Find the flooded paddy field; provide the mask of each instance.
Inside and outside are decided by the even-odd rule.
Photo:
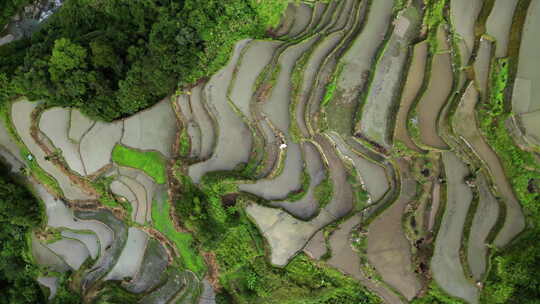
[[[495,38],[496,42],[496,57],[505,57],[507,54],[508,43],[513,13],[519,0],[496,0],[486,23],[487,33]]]
[[[94,120],[78,109],[53,106],[46,101],[30,101],[25,97],[7,102],[0,132],[0,157],[11,166],[11,173],[28,185],[44,208],[46,225],[28,237],[32,258],[45,271],[37,279],[53,300],[60,287],[58,274],[76,270],[76,282],[84,296],[98,294],[110,283],[134,295],[138,303],[275,303],[287,287],[288,296],[313,300],[340,292],[354,285],[372,296],[366,303],[410,303],[430,294],[436,285],[441,295],[479,304],[495,262],[492,257],[514,241],[526,228],[530,210],[523,209],[522,194],[538,190],[533,177],[523,189],[505,162],[513,160],[485,132],[504,119],[517,123],[520,153],[528,153],[540,145],[540,90],[537,58],[540,5],[533,0],[526,13],[518,58],[503,58],[516,50],[517,31],[514,14],[520,0],[469,1],[451,0],[440,5],[419,1],[332,0],[291,2],[267,34],[236,41],[225,66],[197,82],[181,85],[147,109],[109,122]],[[308,278],[311,272],[333,277],[331,282]],[[524,172],[533,172],[536,165],[527,164]]]
[[[241,117],[236,114],[229,104],[227,98],[227,90],[233,76],[233,71],[240,55],[240,53],[248,44],[250,40],[245,40],[237,43],[233,57],[227,66],[215,75],[207,84],[204,92],[208,107],[216,118],[218,126],[218,132],[216,146],[210,159],[189,167],[189,175],[197,183],[207,171],[231,170],[239,164],[248,161],[252,141],[250,130]]]
[[[403,161],[401,161],[400,171],[402,175],[401,188],[401,192],[397,201],[370,224],[368,239],[368,247],[367,252],[368,258],[381,275],[384,281],[391,285],[395,288],[409,300],[413,299],[420,290],[421,286],[420,282],[413,271],[412,259],[409,242],[406,238],[401,219],[407,205],[413,198],[416,192],[416,183],[411,177],[408,171],[407,164]]]
[[[307,173],[309,176],[309,182],[308,189],[299,189],[306,193],[298,200],[293,201],[286,199],[282,201],[275,201],[271,203],[272,206],[281,208],[288,211],[291,214],[302,219],[309,219],[317,213],[319,209],[319,203],[315,196],[315,190],[327,176],[326,169],[322,159],[320,153],[314,145],[310,143],[304,143],[302,146],[305,163],[307,167]]]
[[[444,152],[443,156],[444,168],[448,185],[448,192],[445,212],[442,221],[431,264],[433,271],[434,278],[440,286],[450,294],[456,297],[464,299],[470,303],[478,303],[478,289],[464,275],[460,261],[459,252],[462,231],[468,209],[472,201],[473,197],[472,192],[464,182],[464,178],[470,173],[464,163],[452,152]]]
[[[129,282],[124,282],[123,285],[128,291],[135,293],[140,293],[153,288],[161,282],[161,276],[165,270],[168,264],[167,257],[167,252],[157,239],[149,238],[145,248],[144,255],[137,272]]]
[[[482,7],[483,1],[477,0],[470,1],[458,0],[450,2],[451,23],[454,28],[459,40],[458,43],[462,65],[466,65],[468,63],[474,47],[475,35],[475,23]]]
[[[438,52],[432,59],[431,68],[431,72],[428,87],[419,101],[417,107],[418,116],[415,122],[418,126],[420,134],[420,139],[421,143],[429,147],[433,147],[437,149],[445,149],[449,147],[447,145],[438,133],[437,121],[440,113],[450,94],[452,87],[452,78],[453,80],[451,61],[451,57],[449,53],[449,45],[446,40],[447,35],[444,29],[440,27],[437,32]]]
[[[473,127],[467,123],[476,122],[474,111],[475,106],[479,99],[478,92],[471,83],[467,88],[454,118],[454,127],[457,133],[464,137],[473,150],[485,164],[499,193],[505,202],[506,206],[506,215],[505,222],[498,234],[495,243],[499,246],[503,246],[521,232],[525,226],[523,213],[505,173],[500,159],[487,143],[477,128]]]
[[[496,198],[491,191],[488,185],[487,177],[485,175],[481,175],[478,181],[479,200],[478,207],[471,226],[471,230],[468,247],[468,262],[475,280],[481,280],[487,269],[487,254],[488,248],[486,245],[486,241],[490,232],[493,229],[500,211],[499,205]]]
[[[419,13],[416,9],[411,7],[403,12],[395,21],[394,31],[386,44],[384,52],[378,62],[372,82],[370,84],[369,92],[362,109],[362,115],[360,119],[360,132],[373,141],[383,146],[389,147],[390,143],[390,128],[394,125],[387,123],[393,120],[393,110],[397,94],[403,80],[404,69],[409,54],[407,46],[415,39],[420,19]]]
[[[402,141],[405,145],[411,149],[419,151],[419,149],[409,136],[407,130],[407,115],[412,105],[420,90],[424,80],[424,75],[427,58],[428,45],[427,41],[424,41],[415,45],[412,51],[412,57],[407,76],[403,89],[401,97],[400,105],[396,119],[395,131],[394,136],[394,140]]]

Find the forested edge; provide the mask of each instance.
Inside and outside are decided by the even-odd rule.
[[[227,62],[235,42],[244,38],[261,38],[267,36],[267,29],[278,24],[288,0],[210,0],[206,1],[188,0],[173,1],[157,0],[134,1],[128,0],[109,1],[103,0],[67,0],[59,10],[42,25],[41,29],[25,40],[20,40],[0,47],[0,86],[8,96],[24,95],[33,100],[44,100],[51,105],[77,107],[92,117],[108,121],[129,115],[154,104],[183,86],[191,84],[216,72]],[[23,5],[25,1],[15,1],[7,4],[13,11]]]
[[[31,253],[31,243],[30,239],[32,231],[41,229],[44,225],[44,211],[40,203],[19,179],[10,174],[10,169],[0,161],[0,304],[47,303],[48,289],[41,289],[36,279],[40,276],[47,275],[48,271],[35,264]],[[79,295],[68,288],[70,272],[60,275],[57,294],[51,303],[62,304],[75,304],[81,302]]]

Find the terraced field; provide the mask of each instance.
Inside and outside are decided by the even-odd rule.
[[[24,97],[7,103],[0,135],[0,154],[16,175],[20,172],[46,209],[47,227],[35,232],[30,240],[35,261],[50,272],[37,280],[55,296],[59,278],[48,274],[75,271],[74,283],[89,302],[109,280],[137,297],[138,303],[216,303],[216,299],[238,303],[275,303],[267,297],[281,297],[278,277],[299,259],[308,259],[312,266],[337,271],[343,280],[353,280],[366,293],[366,303],[408,303],[422,297],[437,285],[446,296],[468,303],[479,303],[495,249],[505,248],[527,227],[527,221],[503,157],[497,153],[482,128],[484,122],[479,114],[492,104],[513,109],[507,124],[520,147],[537,154],[540,143],[540,78],[538,62],[540,18],[540,2],[517,6],[523,0],[467,1],[402,1],[333,0],[291,2],[271,38],[238,40],[226,65],[211,77],[184,88],[137,114],[108,123],[93,120],[77,109],[50,107],[46,101],[30,101]],[[317,296],[313,290],[303,293],[295,290],[290,299]],[[230,244],[223,242],[243,229],[247,232]],[[523,29],[511,13],[526,15]],[[262,269],[272,269],[272,278],[265,281]],[[246,264],[230,265],[230,259],[246,259]],[[239,250],[234,246],[249,244],[257,249]],[[234,256],[222,257],[224,243]],[[505,57],[519,49],[519,60]],[[261,293],[257,284],[269,285]]]

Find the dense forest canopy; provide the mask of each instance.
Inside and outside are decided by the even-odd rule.
[[[45,298],[40,289],[36,280],[38,269],[31,261],[26,253],[29,253],[27,238],[31,230],[41,224],[43,214],[38,202],[26,188],[13,182],[9,176],[9,169],[0,163],[0,303],[36,303],[45,302]]]
[[[177,87],[190,84],[217,71],[228,59],[234,43],[243,37],[259,38],[264,36],[268,27],[277,24],[287,1],[230,0],[226,1],[168,1],[152,0],[136,1],[70,0],[27,41],[20,41],[3,47],[0,51],[0,71],[10,77],[10,94],[27,96],[33,99],[43,99],[54,105],[79,107],[90,116],[107,120],[111,120],[134,113],[153,104],[175,91]]]
[[[45,275],[47,272],[36,265],[32,257],[30,245],[31,232],[42,228],[44,224],[45,213],[40,203],[20,180],[11,174],[8,167],[4,166],[3,159],[0,163],[0,304],[27,304],[48,303],[45,289],[41,288],[36,280],[37,277]],[[48,302],[59,304],[73,304],[82,303],[79,295],[68,288],[70,271],[59,276],[59,286],[54,300]]]
[[[18,13],[22,7],[32,2],[30,1],[32,0],[0,0],[0,7],[2,8],[0,11],[0,31],[3,29],[4,25],[8,23],[9,19],[11,18]]]

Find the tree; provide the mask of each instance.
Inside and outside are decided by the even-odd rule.
[[[135,113],[158,102],[181,86],[193,83],[216,72],[227,62],[236,41],[247,37],[260,38],[265,37],[267,27],[276,23],[288,2],[284,0],[218,0],[198,1],[193,0],[175,1],[147,0],[140,1],[122,0],[112,1],[90,0],[71,0],[66,2],[29,40],[12,43],[0,47],[0,72],[6,73],[17,93],[33,99],[39,99],[53,105],[78,107],[89,116],[109,121]],[[27,0],[3,0],[15,2],[24,2]]]
[[[495,304],[499,303],[512,304],[536,304],[540,303],[540,278],[538,274],[540,271],[540,249],[537,245],[540,240],[540,233],[537,228],[526,233],[517,244],[502,252],[494,258],[494,262],[493,269],[482,295],[482,302]]]
[[[8,175],[8,169],[0,164],[0,304],[44,303],[45,299],[35,280],[37,273],[37,267],[31,263],[27,256],[29,249],[26,238],[33,228],[41,224],[42,216],[42,211],[39,206],[39,204],[27,189],[20,185],[13,182]]]
[[[55,41],[51,56],[48,63],[48,71],[55,91],[52,95],[56,95],[56,100],[61,104],[67,104],[75,102],[82,103],[87,92],[89,84],[96,81],[95,73],[88,71],[88,66],[86,61],[87,57],[87,50],[81,46],[71,42],[69,39],[62,38]]]

